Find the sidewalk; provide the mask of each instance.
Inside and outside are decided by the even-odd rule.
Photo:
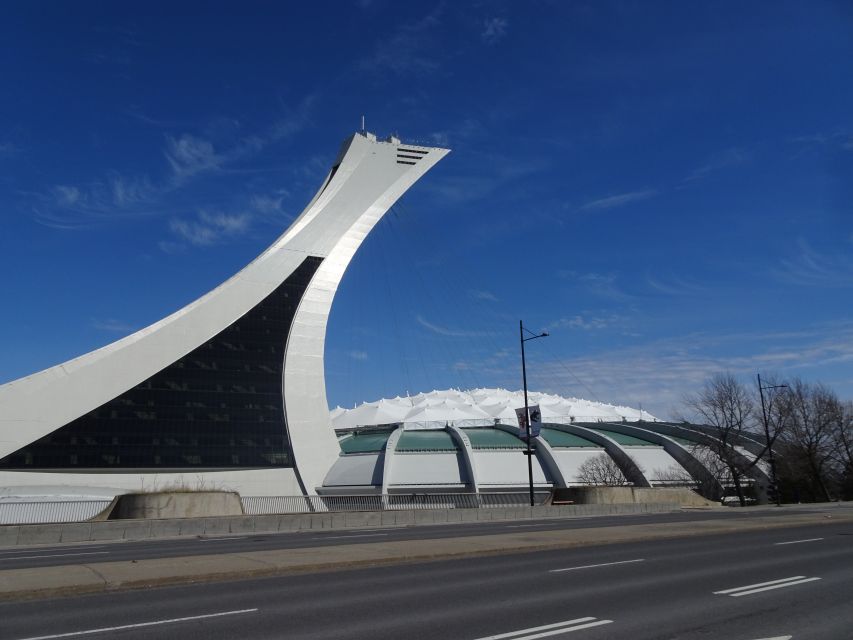
[[[543,531],[423,540],[392,541],[294,549],[85,564],[0,571],[0,600],[47,597],[206,581],[213,581],[317,571],[487,555],[526,552],[646,540],[656,540],[843,522],[853,523],[853,509],[833,509],[831,513],[792,513],[784,518],[759,516],[722,520],[702,520],[693,522]]]

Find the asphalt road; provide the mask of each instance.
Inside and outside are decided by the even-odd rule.
[[[838,509],[853,510],[853,504],[817,506],[808,508],[760,509],[732,509],[708,511],[700,510],[655,514],[586,517],[534,520],[487,522],[337,530],[296,532],[234,536],[230,535],[171,539],[70,544],[46,547],[19,547],[0,549],[0,570],[115,561],[125,561],[226,553],[242,553],[252,551],[317,547],[352,543],[387,542],[399,540],[423,540],[529,531],[541,531],[623,526],[627,524],[654,524],[755,517],[785,517],[795,513],[833,512]]]
[[[112,593],[38,601],[0,603],[0,638],[7,640],[42,638],[217,638],[452,640],[531,640],[548,637],[599,640],[742,640],[775,639],[846,640],[853,637],[853,523],[838,523],[761,531],[455,560]]]

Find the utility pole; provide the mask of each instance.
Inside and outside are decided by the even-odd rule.
[[[524,343],[528,341],[543,337],[547,337],[549,335],[546,331],[539,334],[534,334],[523,327],[523,321],[520,320],[519,324],[520,332],[520,340],[523,380],[524,408],[526,435],[526,449],[524,453],[527,457],[530,506],[535,506],[532,464],[531,431],[526,372],[525,350]],[[525,332],[531,335],[525,338]]]
[[[757,378],[762,410],[762,414],[768,453],[768,459],[771,471],[771,475],[777,506],[781,506],[781,498],[777,478],[775,462],[768,422],[768,419],[764,396],[764,390],[784,388],[788,388],[788,385],[777,385],[763,386],[761,380],[760,373],[758,373]]]

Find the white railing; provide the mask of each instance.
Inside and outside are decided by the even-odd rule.
[[[61,523],[86,521],[96,516],[108,507],[112,500],[71,500],[69,501],[0,501],[0,525],[21,524]]]
[[[450,493],[440,494],[430,493],[411,493],[360,495],[314,496],[247,496],[241,498],[245,513],[249,515],[357,511],[496,508],[510,506],[529,506],[529,494],[520,492],[510,493]],[[550,496],[550,492],[535,492],[535,500],[537,504],[544,504]]]

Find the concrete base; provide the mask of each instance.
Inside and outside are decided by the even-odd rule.
[[[22,545],[46,545],[74,542],[136,540],[223,535],[245,535],[313,530],[342,530],[356,528],[415,526],[419,525],[492,521],[502,521],[659,513],[675,511],[680,507],[677,503],[658,503],[654,504],[605,504],[467,509],[448,509],[322,513],[167,519],[115,520],[100,522],[0,526],[0,548]]]
[[[560,497],[576,504],[598,504],[602,505],[654,503],[675,503],[684,507],[719,506],[719,504],[709,501],[688,488],[653,488],[631,487],[572,487],[561,491]]]
[[[170,492],[122,495],[117,498],[113,509],[109,516],[109,520],[124,519],[163,519],[232,516],[244,515],[239,494],[232,492],[200,491],[201,492]]]

